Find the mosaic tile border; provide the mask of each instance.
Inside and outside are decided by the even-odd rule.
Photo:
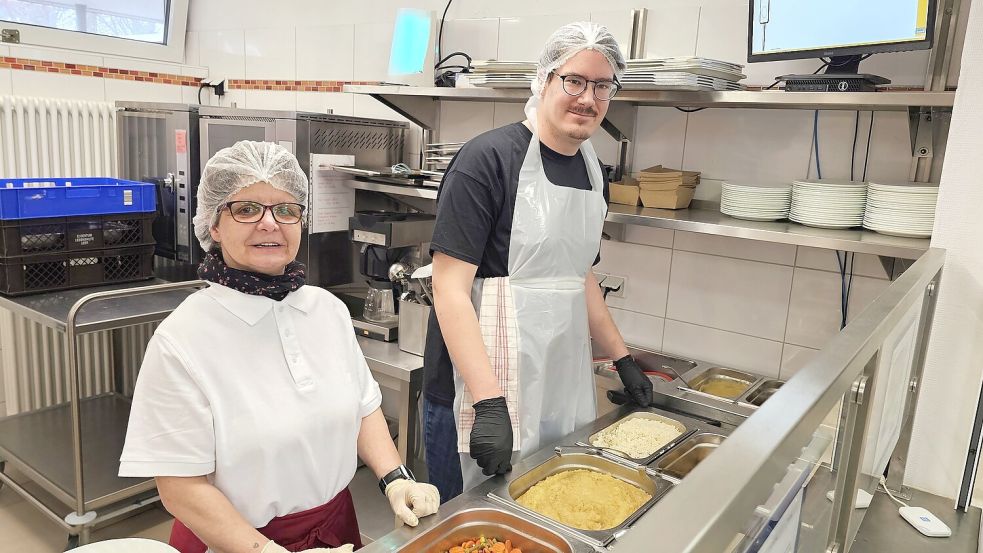
[[[28,59],[13,57],[1,57],[0,62],[0,68],[7,68],[19,70],[113,79],[197,87],[202,82],[200,78],[182,75],[88,65]]]
[[[202,78],[182,75],[154,72],[30,59],[6,56],[0,58],[0,68],[101,78],[195,87],[200,86]],[[363,85],[380,84],[373,81],[303,80],[261,79],[228,79],[227,89],[244,90],[296,91],[341,92],[345,84]]]

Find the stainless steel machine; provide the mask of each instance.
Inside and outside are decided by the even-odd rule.
[[[333,154],[354,156],[356,167],[388,167],[403,161],[408,123],[394,121],[305,112],[239,109],[179,104],[119,102],[118,134],[120,147],[120,173],[123,178],[158,183],[160,209],[154,231],[158,244],[158,257],[193,269],[200,261],[202,253],[194,234],[191,222],[195,211],[195,196],[201,172],[208,159],[219,150],[242,140],[278,142],[294,153],[308,177],[312,175],[311,154]],[[354,250],[347,231],[315,233],[307,226],[297,258],[308,266],[307,279],[309,284],[331,286],[351,283],[354,277]]]
[[[119,110],[117,121],[119,152],[119,174],[124,179],[156,183],[158,213],[153,225],[158,261],[167,260],[176,264],[198,265],[203,254],[193,230],[192,220],[196,207],[196,195],[200,172],[198,140],[198,105],[117,101],[116,105]]]

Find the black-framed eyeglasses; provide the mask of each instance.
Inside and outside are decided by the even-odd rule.
[[[302,221],[305,208],[302,204],[289,202],[267,205],[252,201],[229,201],[218,210],[228,209],[234,221],[242,223],[256,223],[263,219],[267,210],[271,212],[275,221],[281,224],[296,224]]]
[[[613,80],[591,80],[579,75],[574,74],[560,75],[554,72],[550,72],[562,81],[562,88],[567,95],[578,97],[586,91],[588,84],[593,84],[593,96],[599,101],[607,101],[612,99],[620,89],[621,85],[617,82]]]

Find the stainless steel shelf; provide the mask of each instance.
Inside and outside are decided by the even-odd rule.
[[[76,333],[85,333],[162,320],[193,292],[192,290],[178,290],[138,296],[104,300],[93,303],[81,311],[77,318]],[[19,297],[0,297],[0,307],[26,318],[62,332],[66,330],[69,311],[76,302],[85,296],[97,292],[140,287],[166,283],[158,279],[145,281],[69,290]]]
[[[414,197],[426,199],[436,199],[437,195],[437,189],[428,187],[420,187],[396,185],[364,180],[352,180],[348,181],[354,189],[397,195]]]
[[[24,473],[33,481],[66,505],[74,508],[76,500],[72,447],[72,422],[69,403],[64,403],[40,410],[0,419],[0,458]],[[121,478],[117,476],[130,409],[130,401],[118,394],[108,394],[80,400],[85,505],[87,510],[93,510],[153,489],[155,485],[153,478]]]
[[[656,209],[610,204],[607,222],[630,224],[779,243],[845,251],[908,259],[918,258],[930,246],[930,239],[906,238],[883,235],[867,230],[849,229],[845,230],[813,228],[790,222],[755,222],[736,219],[720,213],[717,209],[708,206],[717,205],[700,202],[697,207],[681,210]]]
[[[907,111],[909,107],[952,107],[956,92],[894,91],[839,93],[767,91],[734,91],[714,92],[622,90],[614,100],[615,103],[627,103],[643,106],[670,106],[729,108],[853,110],[894,111]],[[470,101],[524,102],[531,96],[528,89],[519,89],[418,87],[385,85],[346,85],[343,90],[352,93],[389,97],[421,97],[435,100]]]

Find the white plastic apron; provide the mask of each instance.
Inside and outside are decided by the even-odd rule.
[[[595,389],[591,364],[585,280],[599,246],[606,209],[601,168],[591,143],[585,140],[580,147],[592,187],[589,191],[551,184],[544,171],[536,125],[537,99],[531,98],[525,110],[534,132],[520,170],[509,248],[508,277],[475,280],[472,299],[480,319],[484,340],[500,383],[516,383],[505,391],[513,419],[513,462],[593,421],[596,417]],[[467,451],[473,420],[470,397],[456,368],[454,372],[456,392],[454,406],[465,491],[487,478]],[[498,317],[488,316],[487,309],[498,304]],[[489,337],[497,337],[498,344],[490,343]],[[510,342],[503,352],[501,341]]]

